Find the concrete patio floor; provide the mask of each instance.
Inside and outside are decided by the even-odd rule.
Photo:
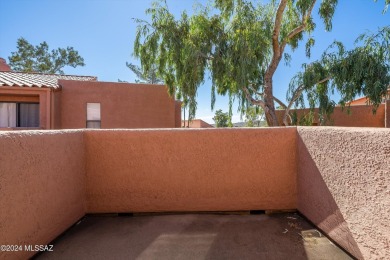
[[[79,223],[54,242],[53,252],[46,252],[36,256],[36,259],[338,259],[353,259],[331,242],[304,219],[294,212],[289,214],[257,215],[234,215],[200,214],[166,215],[152,215],[128,217],[116,216],[87,216]]]

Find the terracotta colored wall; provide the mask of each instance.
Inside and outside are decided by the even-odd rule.
[[[55,131],[14,131],[10,132],[0,132],[0,245],[46,245],[85,214],[85,202],[84,198],[85,190],[85,169],[83,141],[83,133],[72,131],[63,132]],[[12,252],[0,252],[0,259],[25,259],[35,253],[23,251],[18,253]]]
[[[52,94],[52,111],[51,128],[54,129],[61,129],[61,91],[53,91]]]
[[[204,121],[199,119],[195,119],[191,121],[189,125],[189,128],[212,128],[214,127]],[[181,124],[183,127],[184,121],[186,126],[187,126],[188,122],[188,120],[182,120]]]
[[[362,105],[351,106],[350,109],[351,113],[349,115],[346,111],[346,109],[343,111],[340,107],[336,107],[331,117],[331,121],[326,122],[328,126],[334,126],[357,127],[384,127],[385,123],[385,108],[384,103],[378,107],[375,116],[372,112],[372,106]],[[296,109],[297,113],[299,118],[310,111],[307,109]],[[284,114],[284,111],[280,110],[276,112],[280,122],[282,122],[282,118]],[[314,123],[319,124],[317,116]],[[318,111],[317,109],[314,111]]]
[[[389,233],[390,227],[389,217],[390,201],[390,148],[389,144],[390,136],[390,129],[378,129],[311,127],[298,127],[298,147],[299,155],[298,178],[298,210],[319,227],[344,248],[359,259],[386,259],[390,254],[390,237]]]
[[[5,59],[1,58],[0,59],[0,71],[11,71],[11,70],[8,64],[7,64]]]
[[[331,125],[336,126],[359,127],[384,127],[384,118],[385,110],[383,104],[378,107],[375,116],[372,112],[372,107],[367,105],[355,106],[351,107],[351,114],[349,115],[344,111],[342,111],[339,107],[335,109],[334,113],[331,118],[335,121],[328,124]]]
[[[385,126],[386,128],[390,128],[390,99],[386,101],[385,110],[386,108],[385,113]]]
[[[61,100],[61,129],[86,128],[86,109],[87,103],[101,103],[101,128],[174,128],[176,119],[175,108],[175,101],[168,96],[166,88],[163,86],[140,84],[118,83],[108,82],[76,81],[60,80],[59,83],[62,87]]]
[[[358,258],[375,259],[390,255],[389,241],[390,175],[390,129],[318,127],[287,128],[225,129],[114,130],[58,131],[21,131],[0,133],[0,244],[47,244],[86,213],[123,212],[193,211],[226,211],[260,209],[297,209],[348,251]],[[0,254],[0,258],[18,257],[23,258],[33,255],[23,252],[19,254]]]
[[[193,129],[161,130],[101,130],[85,132],[87,167],[87,212],[93,213],[114,212],[148,212],[171,211],[220,211],[262,209],[296,209],[296,128],[283,128],[265,129],[207,129],[197,130]]]

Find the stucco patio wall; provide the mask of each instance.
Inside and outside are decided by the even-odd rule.
[[[298,127],[298,149],[299,153],[298,176],[298,210],[339,244],[359,259],[386,259],[390,254],[390,224],[389,220],[390,214],[390,129],[365,128],[307,127]]]
[[[296,174],[297,170],[296,137],[296,128],[264,128],[260,129],[219,129],[123,130],[93,130],[85,132],[87,185],[87,213],[126,212],[196,211],[226,211],[247,210],[296,209]]]
[[[225,211],[267,209],[297,209],[348,251],[360,259],[377,259],[390,255],[389,217],[390,213],[390,129],[318,127],[230,129],[160,129],[138,130],[84,130],[0,132],[0,245],[45,245],[73,224],[86,213],[184,211]],[[1,252],[0,258],[25,258],[35,253],[23,251],[18,254]]]
[[[72,225],[85,214],[85,168],[83,135],[82,131],[14,131],[10,132],[0,132],[0,245],[18,245],[23,247],[19,252],[7,252],[7,248],[1,248],[0,259],[26,259],[36,253],[25,250],[24,245],[46,245]]]
[[[390,128],[390,99],[386,101],[385,108],[386,108],[385,111],[385,126],[386,128]]]

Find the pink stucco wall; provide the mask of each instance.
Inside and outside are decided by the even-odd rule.
[[[372,106],[366,105],[358,105],[350,106],[350,113],[347,112],[347,108],[335,107],[330,119],[326,123],[327,126],[357,127],[385,127],[385,104],[381,104],[377,109],[375,114],[373,115]],[[309,113],[309,109],[297,109],[292,111],[296,112],[299,118],[300,118]],[[279,122],[281,122],[284,115],[284,110],[277,110],[276,113],[279,119]],[[316,125],[320,125],[318,118],[318,109],[314,109],[315,113],[314,124]]]
[[[379,129],[312,127],[298,127],[298,149],[299,153],[298,176],[298,210],[325,232],[340,245],[359,259],[386,259],[390,254],[390,224],[389,220],[390,214],[390,141],[390,129]]]
[[[77,129],[86,127],[86,121],[87,117],[86,113],[87,103],[101,103],[101,129],[124,128],[174,128],[180,124],[180,111],[178,102],[168,96],[166,87],[161,85],[107,82],[85,81],[59,80],[59,84],[62,86],[60,97],[61,109],[57,111],[55,116],[59,116],[61,119],[60,129]]]
[[[189,122],[189,128],[213,128],[213,126],[204,121],[200,119],[195,119]],[[188,120],[182,120],[181,123],[182,128],[183,126],[187,127],[188,125]]]
[[[386,128],[390,128],[390,99],[386,101],[385,106],[385,126]]]
[[[137,131],[111,130],[85,131],[87,167],[87,211],[91,213],[118,212],[200,211],[225,211],[263,209],[296,209],[296,128],[283,128],[265,129],[213,129],[141,130]]]
[[[47,244],[86,213],[184,211],[226,211],[264,209],[297,209],[343,247],[359,259],[377,259],[390,255],[389,237],[390,179],[390,129],[376,129],[321,127],[292,127],[288,128],[226,129],[159,129],[137,130],[23,131],[0,133],[0,230],[0,244]],[[0,253],[0,258],[26,258],[34,253],[29,252],[11,253]]]
[[[17,131],[13,132],[0,132],[0,245],[46,245],[73,224],[80,218],[85,215],[85,202],[84,197],[85,189],[83,133],[74,131],[61,132],[57,131]],[[36,252],[0,252],[0,259],[26,259]]]

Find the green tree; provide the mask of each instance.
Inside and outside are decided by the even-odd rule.
[[[216,128],[217,127],[227,127],[232,124],[229,124],[230,120],[229,114],[227,113],[225,113],[220,109],[215,112],[215,116],[212,119],[214,120]]]
[[[327,84],[335,86],[344,95],[343,102],[350,100],[359,92],[368,93],[374,104],[384,88],[384,81],[369,82],[364,80],[369,76],[360,73],[361,66],[344,62],[354,54],[354,61],[362,57],[364,61],[371,60],[372,70],[385,68],[383,61],[377,62],[372,61],[376,56],[380,56],[379,49],[362,48],[366,50],[347,53],[340,52],[329,55],[323,70],[315,70],[316,63],[304,66],[305,71],[294,79],[290,86],[288,104],[283,104],[274,94],[273,77],[282,59],[288,64],[292,57],[286,50],[288,46],[293,52],[305,38],[306,55],[310,57],[310,50],[316,41],[311,37],[316,25],[311,15],[317,0],[272,0],[265,4],[246,0],[213,0],[213,8],[200,7],[194,15],[189,16],[184,11],[178,20],[170,13],[164,1],[156,2],[146,11],[151,17],[151,21],[137,20],[138,26],[134,47],[134,55],[140,58],[142,67],[146,71],[150,71],[155,65],[168,87],[171,95],[178,92],[188,97],[190,111],[195,111],[197,90],[204,81],[206,71],[210,71],[212,82],[212,110],[214,105],[216,94],[230,96],[230,116],[232,100],[239,100],[239,109],[243,112],[250,106],[256,105],[263,108],[268,126],[275,126],[279,124],[275,111],[275,102],[284,108],[288,117],[291,106],[301,99],[303,92],[310,94],[309,100],[310,105],[317,104],[330,108],[334,105],[325,93],[317,93],[330,89],[323,86]],[[331,30],[333,17],[338,0],[322,0],[317,11],[327,30]],[[315,71],[315,79],[306,84],[303,80],[308,71]],[[349,84],[364,81],[364,85],[358,87],[361,91],[350,91]],[[351,72],[347,77],[343,70]],[[386,8],[390,1],[386,0]]]
[[[311,109],[315,107],[319,107],[318,113],[320,124],[325,124],[330,118],[336,103],[330,99],[330,94],[339,91],[341,98],[339,103],[342,107],[349,106],[349,102],[361,95],[367,96],[371,105],[373,105],[373,112],[374,114],[390,86],[390,25],[380,29],[376,34],[370,33],[363,34],[356,39],[355,43],[360,45],[351,50],[346,50],[342,43],[336,41],[325,51],[320,59],[309,64],[302,64],[303,71],[299,72],[291,81],[287,95],[288,106],[285,106],[285,111],[283,119],[284,124],[287,125],[289,121],[295,122],[298,120],[292,120],[289,113],[291,106],[300,107],[304,107],[304,99],[308,100]],[[306,124],[312,125],[313,115],[306,118]]]
[[[73,47],[60,48],[49,51],[49,46],[45,41],[36,46],[31,45],[25,38],[19,38],[17,41],[17,52],[12,52],[10,57],[8,57],[10,66],[13,71],[28,72],[35,72],[55,74],[55,73],[64,74],[63,67],[68,66],[74,67],[81,66],[85,66],[84,60]]]
[[[246,126],[249,127],[259,127],[261,126],[261,122],[263,119],[264,114],[263,109],[257,106],[251,106],[250,108],[249,106],[245,112],[245,118]]]
[[[163,79],[158,76],[156,66],[153,66],[147,73],[142,70],[142,68],[134,64],[126,62],[126,66],[137,76],[136,83],[140,83],[157,84],[161,84],[164,82]]]

